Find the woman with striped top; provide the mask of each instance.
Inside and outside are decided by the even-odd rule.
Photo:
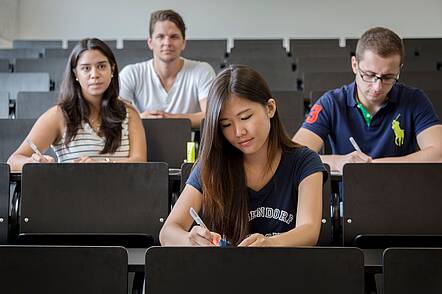
[[[43,151],[52,146],[58,157],[58,162],[92,163],[97,162],[146,162],[147,151],[144,129],[140,118],[136,110],[130,105],[124,102],[118,97],[119,89],[118,69],[115,58],[111,50],[105,43],[98,39],[82,39],[73,50],[69,58],[59,96],[59,103],[50,109],[39,118],[23,143],[11,156],[8,161],[12,170],[20,170],[25,163],[35,162],[48,163],[56,160],[48,155],[42,155],[38,150]]]

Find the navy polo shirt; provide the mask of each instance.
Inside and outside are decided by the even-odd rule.
[[[355,151],[348,138],[352,136],[364,153],[374,158],[405,156],[418,150],[417,135],[423,130],[440,123],[432,105],[428,98],[421,90],[398,83],[394,84],[388,95],[389,99],[373,117],[368,127],[362,113],[357,106],[355,95],[357,85],[353,82],[340,88],[326,92],[312,108],[302,127],[311,131],[321,137],[324,142],[329,140],[333,154],[343,155]]]

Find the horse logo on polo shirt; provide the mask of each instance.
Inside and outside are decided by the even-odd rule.
[[[395,138],[394,143],[395,141],[396,146],[400,147],[404,142],[404,129],[401,129],[400,124],[400,123],[398,120],[400,116],[400,114],[398,114],[398,116],[392,121],[392,125],[391,128],[392,128],[394,132]]]

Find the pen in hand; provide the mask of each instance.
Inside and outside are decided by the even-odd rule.
[[[189,211],[190,213],[190,214],[196,223],[203,228],[207,229],[207,227],[199,216],[193,208],[194,207],[190,207]]]
[[[189,210],[190,214],[196,223],[203,228],[207,229],[207,227],[197,213],[193,208],[191,206]],[[223,235],[219,242],[218,246],[222,247],[226,247],[230,245],[230,244],[229,240],[228,242],[225,235]],[[218,245],[213,242],[212,240],[212,242],[213,245]]]
[[[189,211],[191,216],[196,223],[201,227],[205,229],[209,229],[207,227],[197,213],[193,208],[194,207],[190,207]],[[213,245],[217,245],[212,240],[211,242]]]
[[[349,140],[356,151],[361,152],[362,152],[360,148],[356,142],[353,137],[349,137]]]
[[[32,141],[31,139],[27,138],[26,141],[33,151],[35,153],[41,157],[42,159],[43,157],[43,155],[42,154],[37,147]]]

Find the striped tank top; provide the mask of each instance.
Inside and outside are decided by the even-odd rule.
[[[111,160],[128,158],[130,153],[130,147],[128,125],[129,113],[126,109],[126,117],[122,123],[122,130],[121,143],[115,153],[99,154],[104,149],[105,143],[105,138],[98,135],[88,123],[83,122],[76,135],[66,147],[65,143],[65,139],[66,131],[60,140],[51,146],[58,158],[58,163],[70,163],[77,159],[87,156],[95,160],[102,161],[107,157]]]

